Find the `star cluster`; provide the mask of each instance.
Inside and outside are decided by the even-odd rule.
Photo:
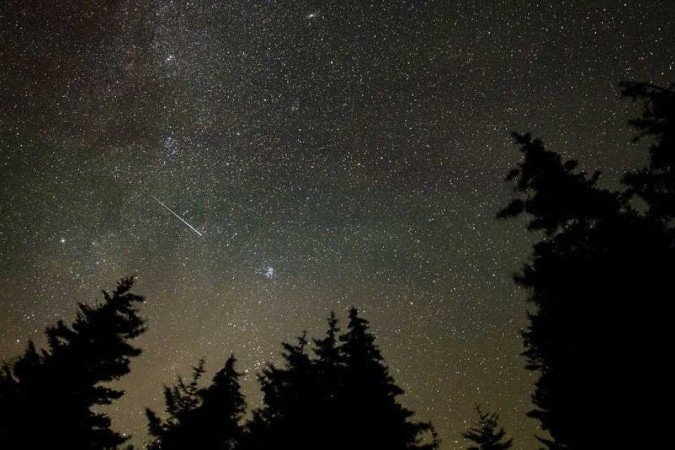
[[[532,131],[560,151],[612,179],[645,156],[629,146],[628,121],[636,107],[617,97],[617,81],[630,79],[666,83],[674,79],[675,4],[668,1],[585,2],[383,0],[375,1],[123,0],[102,2],[11,0],[0,5],[0,269],[0,355],[12,358],[56,319],[71,319],[77,301],[89,300],[124,274],[137,274],[139,292],[146,295],[149,330],[142,338],[144,354],[133,363],[132,373],[120,383],[128,393],[111,411],[117,428],[132,433],[139,444],[145,433],[143,406],[159,407],[162,386],[204,356],[212,370],[233,351],[248,374],[243,388],[253,405],[258,399],[255,373],[267,361],[278,361],[279,343],[307,330],[311,336],[323,333],[325,317],[333,310],[343,317],[347,306],[358,306],[370,321],[395,378],[407,391],[401,401],[438,427],[443,449],[458,448],[476,402],[496,411],[521,448],[536,448],[536,423],[526,417],[533,377],[523,369],[521,330],[526,322],[525,293],[516,290],[511,278],[529,252],[532,239],[518,222],[498,222],[493,218],[510,194],[502,179],[519,156],[511,149],[510,130]],[[196,234],[152,198],[156,197],[203,235]]]

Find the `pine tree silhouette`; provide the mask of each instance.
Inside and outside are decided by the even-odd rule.
[[[342,354],[346,365],[343,397],[344,405],[344,412],[350,432],[348,445],[343,448],[360,449],[416,449],[437,448],[437,440],[430,424],[410,421],[414,413],[402,406],[396,399],[404,392],[394,381],[375,342],[375,337],[369,330],[369,322],[361,317],[353,307],[349,312],[349,320],[347,332],[340,337]],[[432,443],[422,444],[422,439],[427,432],[432,433]]]
[[[136,304],[144,301],[143,297],[131,293],[133,278],[123,278],[111,295],[104,291],[104,302],[93,307],[80,302],[76,320],[69,327],[60,321],[54,326],[47,328],[48,348],[39,352],[31,341],[26,351],[13,365],[5,364],[0,379],[0,448],[11,449],[66,448],[75,450],[112,449],[128,440],[110,428],[110,420],[105,413],[92,411],[93,406],[108,405],[123,395],[123,391],[113,389],[103,384],[118,379],[129,372],[130,359],[141,354],[130,342],[144,332],[144,321],[138,314]]]
[[[530,323],[523,336],[528,369],[539,372],[532,400],[536,408],[529,415],[538,419],[552,439],[540,439],[550,449],[618,448],[628,445],[644,447],[645,439],[640,430],[656,415],[648,413],[645,392],[659,396],[655,375],[648,376],[645,369],[665,351],[665,316],[666,298],[672,298],[672,269],[675,265],[675,244],[666,222],[651,212],[645,215],[632,206],[631,191],[615,192],[597,187],[599,171],[588,177],[584,172],[576,172],[577,161],[563,162],[558,154],[545,148],[541,141],[530,136],[514,134],[515,140],[523,155],[523,161],[507,177],[507,181],[515,181],[514,198],[498,217],[513,217],[524,213],[530,216],[528,229],[544,232],[543,239],[534,246],[531,260],[516,277],[516,283],[528,289],[534,308],[529,317]],[[651,211],[663,211],[664,200],[660,196]],[[598,429],[620,429],[621,433],[598,433]],[[618,395],[613,385],[627,386]]]
[[[319,400],[319,389],[317,385],[317,379],[310,356],[307,351],[308,341],[305,333],[297,339],[297,344],[283,343],[283,365],[278,367],[270,363],[258,377],[263,395],[263,406],[254,412],[254,416],[249,426],[249,438],[246,446],[253,449],[284,448],[306,449],[316,448],[316,429],[315,421],[318,420],[316,404]]]
[[[313,361],[317,392],[313,407],[316,411],[315,424],[315,433],[326,450],[339,449],[345,448],[341,437],[336,436],[335,430],[337,425],[342,424],[346,414],[343,401],[345,366],[344,359],[339,346],[339,334],[338,321],[333,311],[327,321],[328,328],[324,339],[314,339],[314,353],[317,357]]]
[[[513,443],[512,439],[508,439],[504,430],[498,423],[498,415],[494,413],[483,412],[478,405],[476,408],[479,418],[478,423],[467,431],[463,433],[463,437],[473,443],[467,450],[507,450],[511,448]]]
[[[240,391],[239,379],[242,375],[235,370],[235,359],[232,354],[223,368],[215,375],[211,386],[201,392],[202,403],[197,412],[196,421],[201,424],[202,444],[200,448],[207,450],[232,450],[236,448],[242,436],[243,428],[241,422],[246,409],[246,404],[243,396]]]
[[[640,132],[634,139],[635,143],[645,137],[652,137],[654,141],[649,149],[649,164],[647,168],[625,174],[622,181],[626,184],[649,205],[650,213],[654,216],[661,217],[667,220],[675,217],[675,83],[666,88],[645,83],[626,82],[621,84],[623,96],[644,101],[645,107],[642,116],[629,122]]]
[[[337,325],[338,321],[333,311],[328,318],[328,329],[326,333],[326,337],[322,339],[314,339],[314,352],[317,357],[316,363],[318,371],[323,374],[324,381],[329,377],[336,377],[339,373],[339,368],[344,362],[339,347],[338,334],[340,330]]]
[[[178,376],[176,384],[172,386],[164,386],[165,409],[168,417],[163,420],[151,409],[145,409],[149,424],[149,433],[154,439],[147,447],[152,450],[184,448],[194,437],[191,426],[194,412],[200,403],[199,392],[199,382],[204,373],[204,360],[202,359],[192,369],[191,379],[187,382],[182,376]]]
[[[248,427],[246,449],[277,449],[281,448],[334,450],[347,448],[357,450],[394,449],[432,449],[437,447],[437,439],[430,424],[409,421],[413,413],[400,405],[395,398],[403,392],[393,381],[374,342],[375,338],[369,331],[367,321],[359,317],[355,309],[350,312],[350,320],[347,333],[340,337],[335,314],[330,315],[326,337],[314,341],[315,359],[309,355],[307,349],[308,342],[304,333],[295,344],[283,344],[283,363],[282,367],[268,366],[259,377],[263,393],[263,406],[254,412],[254,417]],[[429,442],[423,445],[422,441],[427,433]]]
[[[237,448],[241,439],[243,429],[241,423],[246,407],[244,399],[240,391],[239,377],[242,375],[235,370],[236,359],[231,355],[221,370],[215,374],[210,387],[199,388],[199,382],[204,373],[204,361],[202,360],[194,367],[191,380],[187,384],[183,378],[179,377],[176,385],[172,387],[165,387],[164,393],[167,418],[162,420],[154,411],[147,409],[146,414],[148,418],[150,435],[155,439],[146,447],[151,450],[174,450],[196,448],[203,450],[231,450]]]

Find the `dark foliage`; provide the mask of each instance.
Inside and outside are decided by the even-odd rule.
[[[0,449],[114,449],[127,439],[110,428],[110,419],[104,413],[91,411],[93,406],[108,405],[123,395],[122,391],[113,389],[102,383],[116,380],[129,372],[129,360],[142,352],[129,342],[144,332],[144,320],[139,317],[136,304],[142,302],[143,297],[130,293],[133,282],[132,278],[123,278],[111,295],[104,291],[104,302],[94,307],[81,303],[74,323],[69,327],[61,321],[47,329],[48,346],[47,350],[38,350],[32,342],[24,354],[12,365],[6,364],[0,377]]]
[[[483,412],[480,407],[476,407],[479,418],[478,423],[463,434],[464,438],[472,442],[472,445],[466,450],[507,450],[512,448],[512,439],[507,438],[504,429],[498,423],[498,415],[494,413]]]
[[[646,168],[626,174],[622,181],[626,184],[649,205],[651,215],[668,219],[675,217],[675,84],[665,88],[649,84],[633,83],[621,83],[623,96],[643,101],[645,105],[644,111],[640,117],[629,122],[640,132],[634,139],[636,142],[645,137],[654,139],[649,149],[649,164]]]
[[[337,320],[331,314],[326,338],[315,341],[314,358],[309,355],[307,348],[308,342],[303,334],[295,344],[284,344],[283,367],[268,366],[260,376],[264,405],[256,411],[250,426],[246,448],[254,449],[283,448],[306,449],[405,449],[432,449],[437,447],[437,441],[430,424],[410,421],[413,413],[400,405],[396,399],[403,392],[394,382],[375,343],[375,339],[368,329],[368,322],[359,316],[355,308],[350,313],[347,333],[338,336]],[[425,434],[430,442],[422,444]]]
[[[149,431],[154,440],[146,447],[150,450],[180,450],[192,448],[203,450],[230,450],[236,448],[241,438],[242,432],[241,422],[246,408],[245,402],[240,390],[239,378],[242,375],[235,370],[235,358],[231,355],[225,365],[214,377],[210,386],[203,388],[199,388],[199,382],[204,373],[204,360],[200,361],[193,369],[192,379],[187,384],[183,378],[179,377],[176,385],[164,389],[165,404],[167,417],[163,420],[152,410],[146,409],[149,424]]]
[[[254,416],[249,426],[249,439],[246,445],[253,449],[284,448],[309,449],[316,445],[315,439],[320,438],[318,429],[320,419],[318,415],[322,409],[320,405],[322,400],[319,396],[319,380],[315,375],[312,362],[307,351],[308,342],[304,333],[295,344],[283,343],[283,368],[269,364],[258,377],[263,395],[264,406],[254,412]]]
[[[523,154],[523,162],[508,175],[507,181],[515,181],[515,198],[498,216],[505,217],[529,214],[529,230],[543,230],[546,236],[534,246],[532,259],[516,277],[516,282],[529,290],[534,307],[524,338],[529,369],[540,373],[533,397],[535,408],[529,415],[538,419],[553,439],[541,439],[550,449],[618,448],[630,443],[643,443],[642,428],[655,416],[649,413],[647,398],[658,393],[658,376],[645,370],[665,352],[665,309],[673,295],[672,276],[675,260],[673,236],[662,216],[668,211],[667,189],[659,187],[657,195],[630,175],[625,178],[650,206],[649,213],[642,214],[631,206],[631,192],[611,192],[597,187],[599,172],[590,177],[575,171],[576,161],[562,162],[560,157],[529,136],[515,134],[515,140]],[[652,147],[652,166],[640,173],[660,186],[666,186],[673,175],[674,165],[657,163],[673,153],[671,128],[659,128],[663,122],[672,121],[672,109],[661,107],[661,100],[654,100],[657,91],[643,85],[629,85],[625,92],[632,95],[649,95],[646,119],[634,122],[656,137],[656,149]],[[615,433],[599,433],[609,429],[622,430]],[[672,96],[671,91],[662,90],[662,96]],[[660,117],[665,110],[671,116]]]
[[[396,385],[375,343],[375,338],[369,330],[368,322],[359,316],[357,310],[352,308],[349,313],[348,331],[340,337],[342,354],[345,361],[345,370],[344,389],[345,415],[349,422],[348,429],[352,430],[349,445],[343,448],[363,449],[384,448],[389,449],[434,448],[437,444],[421,445],[418,438],[421,434],[432,431],[430,424],[413,422],[409,420],[414,414],[399,404],[395,398],[404,393],[402,389]]]

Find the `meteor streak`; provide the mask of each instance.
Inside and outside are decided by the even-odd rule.
[[[176,217],[198,235],[203,238],[203,234],[200,232],[189,223],[180,216],[165,204],[159,200],[159,199],[154,196],[151,195],[152,198]]]

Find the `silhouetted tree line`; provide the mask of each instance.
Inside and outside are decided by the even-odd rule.
[[[283,362],[280,366],[268,365],[258,377],[263,394],[263,405],[253,411],[253,417],[247,424],[241,424],[246,405],[239,391],[239,375],[234,368],[234,357],[229,358],[224,369],[217,373],[209,387],[201,390],[197,385],[203,373],[202,361],[195,367],[190,383],[179,378],[175,386],[165,388],[166,418],[162,419],[153,411],[147,410],[153,440],[149,448],[155,450],[197,448],[208,450],[241,448],[249,450],[278,449],[432,449],[438,446],[431,424],[411,421],[412,413],[395,399],[403,392],[394,382],[368,328],[368,322],[351,309],[346,333],[339,335],[335,314],[329,318],[326,336],[310,343],[304,334],[294,343],[283,343]]]
[[[165,412],[161,414],[146,409],[151,442],[146,445],[149,450],[199,450],[330,449],[436,449],[439,443],[431,424],[412,420],[413,413],[396,400],[403,392],[393,380],[364,318],[360,317],[356,309],[350,309],[346,333],[341,334],[334,313],[329,317],[326,337],[309,342],[304,334],[294,343],[283,343],[283,362],[280,366],[268,365],[258,376],[263,394],[263,405],[253,411],[251,420],[245,422],[246,403],[240,391],[240,373],[235,369],[235,356],[230,356],[208,385],[203,387],[204,360],[198,362],[189,381],[179,376],[175,385],[164,387]],[[106,413],[91,411],[94,406],[107,405],[124,394],[104,384],[129,373],[129,359],[141,353],[131,342],[146,329],[135,305],[145,299],[130,292],[134,280],[125,277],[111,295],[104,291],[104,301],[92,307],[82,303],[72,327],[61,322],[47,329],[48,348],[40,351],[31,342],[25,353],[13,364],[6,363],[0,375],[0,449],[56,449],[85,450],[119,448],[128,438],[112,430]]]
[[[540,233],[541,239],[534,246],[531,258],[514,281],[528,290],[533,307],[529,315],[529,327],[523,332],[527,368],[538,373],[530,416],[536,418],[549,436],[538,438],[550,450],[660,448],[670,441],[664,414],[652,405],[668,393],[668,306],[672,303],[675,268],[675,89],[640,83],[624,83],[622,95],[645,103],[642,115],[630,123],[639,131],[635,140],[650,139],[648,166],[622,176],[623,190],[599,187],[600,173],[578,172],[576,160],[565,160],[528,134],[513,134],[524,160],[506,177],[514,186],[514,199],[497,215],[501,218],[529,216],[528,230]],[[331,313],[325,337],[310,341],[304,333],[293,343],[283,343],[282,365],[268,365],[258,376],[264,399],[248,421],[234,356],[230,356],[208,385],[203,386],[204,361],[197,363],[189,380],[178,377],[176,385],[164,387],[165,412],[146,411],[152,450],[197,449],[203,450],[328,449],[375,450],[436,449],[439,441],[430,423],[413,421],[413,413],[396,400],[403,392],[393,380],[364,318],[351,308],[345,332],[341,333],[335,315]],[[141,352],[132,342],[146,329],[136,307],[145,299],[131,292],[132,278],[123,278],[112,293],[104,292],[104,301],[92,307],[81,303],[72,326],[59,322],[46,330],[47,348],[39,351],[32,342],[15,363],[5,363],[0,374],[0,449],[58,449],[85,450],[118,449],[128,438],[112,430],[109,417],[97,407],[108,405],[124,394],[108,385],[128,373],[130,360]],[[473,450],[505,450],[513,447],[495,413],[479,410],[477,423],[463,434]]]
[[[535,407],[530,413],[551,436],[540,441],[550,449],[661,448],[668,437],[654,430],[668,428],[654,404],[670,391],[666,381],[670,315],[667,310],[674,300],[675,244],[675,85],[665,88],[645,83],[622,83],[622,95],[645,103],[642,115],[629,123],[639,132],[634,141],[650,140],[648,166],[627,173],[621,178],[624,188],[618,191],[599,187],[600,172],[589,174],[577,170],[577,160],[563,161],[560,156],[529,135],[514,134],[515,141],[523,155],[523,160],[506,178],[514,184],[514,198],[498,215],[503,218],[528,215],[528,230],[541,232],[542,239],[534,245],[531,259],[515,277],[516,283],[528,289],[533,306],[524,338],[528,368],[539,373],[532,399]]]
[[[25,352],[13,365],[5,364],[0,375],[0,449],[113,449],[125,442],[126,438],[111,429],[109,417],[104,413],[92,411],[92,407],[109,404],[123,395],[122,391],[112,389],[103,383],[118,379],[129,372],[130,358],[140,355],[140,350],[132,345],[132,340],[145,331],[143,319],[139,317],[136,305],[144,301],[143,297],[131,293],[132,280],[125,277],[111,294],[104,292],[104,302],[93,307],[81,303],[75,320],[70,327],[61,321],[46,330],[48,345],[46,350],[37,350],[32,341]]]

